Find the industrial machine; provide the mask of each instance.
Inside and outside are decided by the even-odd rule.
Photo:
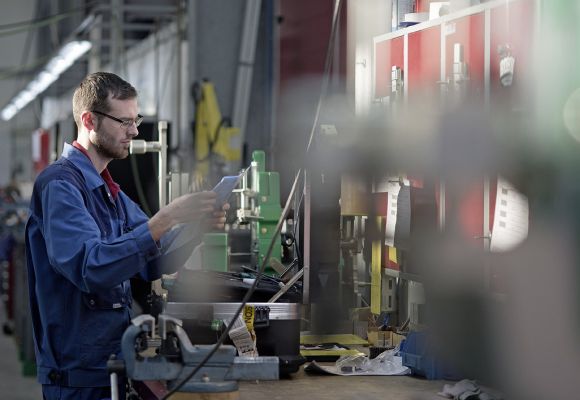
[[[251,228],[251,265],[258,266],[264,259],[269,243],[273,240],[280,244],[280,235],[275,233],[275,228],[281,214],[280,197],[280,181],[278,172],[266,171],[266,158],[264,150],[253,151],[251,165],[249,171],[242,177],[242,187],[238,190],[239,196],[239,207],[237,211],[237,218],[240,224],[249,224]],[[265,271],[271,275],[273,271],[280,274],[284,271],[275,269],[280,265],[281,257],[281,245],[273,248],[267,264],[269,268]]]
[[[279,277],[287,270],[287,266],[283,265],[282,244],[289,248],[293,242],[293,219],[288,220],[284,234],[284,244],[281,234],[275,232],[276,225],[281,216],[280,195],[280,180],[278,172],[266,171],[266,157],[264,151],[257,150],[252,153],[252,160],[250,166],[242,171],[240,185],[229,199],[232,214],[236,217],[228,226],[227,232],[209,233],[204,235],[203,246],[200,250],[200,256],[193,268],[219,272],[238,271],[252,272],[257,271],[259,266],[264,260],[269,244],[275,242],[266,264],[267,266],[265,273],[270,276]]]
[[[277,379],[278,375],[296,372],[305,359],[300,354],[301,302],[302,298],[301,273],[295,254],[295,229],[292,217],[285,221],[281,234],[278,224],[282,214],[280,199],[280,178],[278,172],[268,171],[265,151],[257,150],[252,153],[250,166],[240,172],[241,183],[228,200],[231,206],[226,231],[205,233],[201,243],[179,273],[165,277],[154,286],[153,298],[157,299],[158,306],[159,335],[155,334],[155,318],[150,316],[135,320],[123,338],[124,367],[129,378],[136,380],[166,380],[170,390],[176,383],[188,379],[183,391],[229,392],[237,388],[236,379]],[[240,150],[232,148],[230,141],[240,130],[221,114],[213,84],[205,79],[193,87],[195,106],[195,170],[190,174],[179,171],[167,171],[167,124],[159,123],[159,139],[153,142],[133,141],[131,152],[137,154],[154,152],[159,154],[159,207],[192,190],[207,190],[224,175],[232,175],[232,162],[240,160]],[[239,307],[243,307],[243,316],[229,332],[224,346],[220,346],[208,362],[202,361],[214,347],[218,335],[223,335]],[[200,363],[206,363],[193,377],[186,377]],[[241,302],[251,287],[253,294],[243,306]],[[262,266],[263,276],[253,288]],[[275,375],[264,374],[264,369],[276,371]],[[158,354],[147,356],[154,349]]]
[[[165,307],[166,312],[183,320],[183,328],[196,343],[212,344],[216,335],[223,332],[224,326],[219,321],[231,319],[240,302],[256,279],[261,265],[265,264],[264,273],[244,309],[244,321],[250,332],[256,354],[278,357],[280,373],[294,373],[305,360],[301,355],[299,342],[301,318],[300,305],[302,294],[299,272],[290,278],[289,273],[293,271],[296,263],[283,264],[281,235],[276,228],[281,216],[279,176],[277,172],[266,171],[266,160],[264,151],[254,151],[251,164],[242,175],[240,188],[235,190],[230,203],[237,220],[228,225],[227,233],[208,233],[204,235],[203,244],[199,250],[200,255],[191,262],[191,269],[185,268],[175,277],[166,280],[164,284],[168,291]],[[247,343],[240,345],[231,334],[230,339],[242,354]],[[285,238],[293,237],[292,223],[288,223]]]

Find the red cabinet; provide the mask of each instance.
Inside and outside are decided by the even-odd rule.
[[[492,110],[518,107],[520,102],[524,99],[524,85],[530,84],[529,77],[525,75],[531,72],[531,44],[534,33],[533,29],[534,9],[533,3],[528,1],[517,1],[490,10],[490,78],[491,106]],[[500,83],[500,47],[504,47],[508,44],[510,53],[515,60],[512,86],[505,88]]]
[[[408,95],[412,97],[417,95],[438,96],[439,92],[441,73],[441,28],[439,25],[414,32],[408,33]]]
[[[476,105],[491,112],[495,109],[510,110],[517,109],[526,98],[524,88],[532,83],[525,75],[531,71],[531,45],[534,35],[534,21],[535,15],[534,2],[523,0],[509,0],[505,2],[491,2],[471,7],[435,20],[429,21],[374,38],[375,54],[374,60],[375,100],[391,95],[391,69],[393,65],[402,67],[405,78],[404,94],[412,112],[416,99],[432,98],[437,105],[453,105],[452,101],[459,99],[461,104],[467,100]],[[463,193],[458,194],[453,204],[446,204],[445,211],[446,216],[458,219],[467,238],[479,238],[474,243],[479,246],[486,242],[480,238],[488,236],[493,222],[493,213],[495,205],[496,179],[491,176],[489,188],[484,190],[484,171],[482,171],[481,180],[477,179],[465,187]],[[507,54],[498,52],[501,46],[508,48],[515,61],[512,85],[505,87],[500,82],[500,62]],[[427,11],[429,0],[418,2],[419,11]],[[484,218],[489,223],[489,227],[485,226]]]
[[[391,91],[391,70],[393,66],[404,69],[404,38],[399,36],[376,44],[375,51],[375,98],[382,98],[390,95]]]
[[[474,14],[451,20],[443,25],[445,46],[445,76],[450,81],[449,85],[453,85],[454,76],[457,72],[457,63],[464,63],[466,71],[465,82],[465,93],[469,98],[479,100],[483,105],[484,97],[484,29],[485,17],[484,12],[479,12]]]

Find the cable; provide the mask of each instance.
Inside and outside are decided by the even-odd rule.
[[[0,25],[0,37],[8,36],[20,33],[29,30],[35,29],[58,22],[80,12],[86,11],[90,6],[101,2],[97,0],[93,0],[81,7],[74,8],[68,11],[41,18],[25,21]]]
[[[314,120],[309,139],[306,151],[307,156],[308,155],[311,147],[319,120],[322,102],[327,93],[330,76],[330,68],[332,64],[334,56],[334,43],[336,35],[338,22],[343,1],[339,0],[335,0],[335,5],[331,30],[331,35],[329,39],[326,56],[323,78],[321,89]]]
[[[211,153],[215,147],[215,146],[219,139],[221,132],[221,130],[224,126],[231,127],[231,119],[228,117],[222,117],[219,124],[217,126],[213,136],[213,141],[211,137],[210,139],[209,146],[209,152]]]
[[[201,163],[207,161],[211,158],[212,153],[220,137],[222,128],[225,126],[231,127],[231,118],[223,116],[216,127],[214,132],[213,137],[208,137],[208,152],[206,156],[200,159],[195,159],[196,163]],[[192,87],[192,91],[191,96],[193,99],[195,107],[197,113],[199,109],[199,106],[202,100],[202,90],[201,85],[197,80]],[[194,137],[200,133],[194,128]]]
[[[30,54],[32,37],[31,31],[28,31],[26,35],[25,44],[23,48],[20,64],[18,65],[25,65],[25,64],[28,60],[28,58]],[[35,13],[36,16],[38,13],[38,7]]]
[[[199,363],[183,380],[164,396],[161,400],[165,400],[175,393],[197,373],[215,353],[220,346],[222,345],[231,329],[236,322],[243,308],[257,287],[258,284],[262,277],[274,246],[276,237],[280,232],[285,218],[289,211],[291,202],[295,193],[298,181],[302,171],[299,169],[296,174],[293,185],[284,208],[277,224],[276,229],[260,268],[252,286],[247,292],[236,312],[233,316],[230,322],[212,349]]]
[[[232,319],[212,349],[186,377],[160,400],[167,400],[171,395],[175,393],[189,381],[207,362],[213,355],[225,340],[227,336],[240,314],[243,308],[255,290],[264,272],[277,237],[281,230],[284,221],[288,213],[290,206],[295,194],[296,189],[302,170],[298,169],[293,184],[284,208],[276,226],[276,229],[255,280],[252,286],[247,292]],[[326,94],[328,87],[329,75],[334,53],[334,41],[336,34],[338,18],[342,4],[342,0],[335,0],[335,5],[331,30],[324,71],[323,82],[316,113],[307,148],[305,153],[308,155],[318,122],[322,101]]]
[[[25,44],[22,53],[21,60],[19,65],[25,65],[26,60],[27,61],[30,54],[32,39],[32,33],[30,30],[26,33]],[[40,121],[40,117],[36,107],[33,107],[33,113],[36,118],[37,122]],[[21,78],[14,81],[14,88],[16,92],[21,82]],[[36,8],[35,17],[38,15],[38,8]],[[38,105],[37,101],[34,105]]]
[[[22,74],[26,74],[30,73],[38,68],[43,65],[54,56],[50,53],[49,55],[36,59],[35,61],[29,64],[4,70],[4,72],[0,74],[0,80],[4,80],[13,78],[18,76]]]
[[[257,271],[253,268],[243,265],[242,264],[241,269],[247,272],[240,272],[240,280],[244,280],[243,274],[245,273],[246,275],[255,276],[255,275]],[[263,275],[261,279],[264,279],[272,283],[278,284],[279,282],[280,281],[275,278],[267,275]]]
[[[297,208],[295,211],[294,220],[294,226],[293,235],[295,239],[296,237],[297,230],[299,233],[300,225],[300,213],[303,197],[304,199],[304,192],[302,192],[301,196],[298,203]],[[302,256],[300,251],[300,247],[298,241],[295,240],[294,243],[295,250],[297,254],[298,259],[302,262]]]
[[[70,12],[42,19],[38,22],[28,24],[0,32],[0,37],[12,35],[17,34],[22,32],[39,28],[43,27],[47,25],[50,25],[68,17],[74,14],[79,11],[74,12]]]
[[[86,8],[84,5],[83,7],[79,7],[68,11],[63,13],[56,14],[49,16],[41,18],[35,18],[31,20],[19,21],[19,22],[4,24],[0,25],[0,30],[18,28],[24,26],[29,26],[50,19],[64,15],[67,15],[72,12],[77,12]]]

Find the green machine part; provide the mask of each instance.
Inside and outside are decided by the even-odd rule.
[[[262,264],[270,243],[276,235],[270,258],[280,262],[281,258],[281,241],[280,234],[275,235],[276,227],[282,211],[280,204],[280,181],[278,172],[266,172],[266,160],[265,151],[257,150],[252,153],[252,161],[257,163],[257,177],[256,182],[251,184],[257,193],[256,198],[257,213],[259,217],[258,221],[254,223],[254,250],[257,255],[258,266]],[[275,271],[270,266],[269,262],[265,271],[268,275],[275,275]]]
[[[224,272],[228,271],[228,233],[206,233],[203,238],[204,245],[202,251],[202,268],[206,270]]]

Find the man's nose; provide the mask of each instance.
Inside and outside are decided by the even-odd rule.
[[[134,137],[138,136],[139,132],[137,127],[135,123],[133,122],[128,129],[128,133],[133,137]]]

